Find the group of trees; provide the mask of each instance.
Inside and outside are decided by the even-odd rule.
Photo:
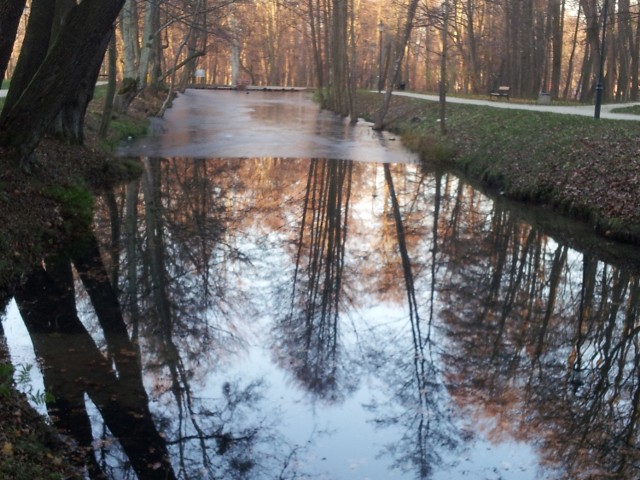
[[[195,81],[217,84],[295,85],[320,87],[326,106],[344,114],[355,113],[354,89],[407,84],[413,89],[434,91],[440,87],[467,93],[484,93],[500,84],[509,85],[515,96],[536,97],[541,90],[557,97],[591,101],[603,63],[605,100],[634,100],[638,98],[640,41],[639,2],[631,0],[419,0],[388,2],[377,0],[85,0],[0,0],[0,78],[12,77],[9,95],[0,120],[0,145],[18,150],[24,160],[48,129],[76,143],[82,143],[82,117],[101,67],[106,73],[108,62],[120,83],[119,107],[125,109],[132,98],[148,88],[170,85],[180,89]],[[110,62],[103,59],[111,38]],[[603,39],[604,8],[609,12]]]

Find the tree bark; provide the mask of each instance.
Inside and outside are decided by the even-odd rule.
[[[138,27],[138,20],[139,18],[137,4],[136,0],[126,0],[120,16],[120,27],[122,42],[123,77],[126,79],[133,79],[137,78],[138,71],[137,69],[140,58],[140,47],[138,38],[139,34]]]
[[[631,52],[631,88],[630,101],[638,101],[638,97],[640,88],[640,17],[636,21],[636,29]]]
[[[49,128],[49,132],[64,140],[65,142],[81,146],[84,142],[84,120],[87,108],[89,103],[93,97],[96,83],[104,56],[111,37],[111,31],[104,36],[102,43],[98,48],[92,60],[88,65],[88,70],[85,78],[81,80],[73,97],[68,99],[63,105],[60,111],[51,124]]]
[[[104,49],[114,23],[125,0],[84,0],[70,11],[64,24],[45,58],[23,93],[12,108],[4,108],[0,120],[0,145],[7,147],[15,153],[23,167],[28,167],[28,159],[49,126],[67,102],[77,97],[77,93],[83,84],[95,84],[98,71],[94,68],[96,56]]]
[[[330,63],[330,75],[329,104],[331,109],[343,116],[347,116],[349,107],[347,92],[349,88],[348,84],[347,39],[347,0],[332,0],[332,13]]]
[[[324,70],[322,60],[322,55],[321,46],[323,43],[321,40],[321,28],[318,16],[315,14],[313,0],[308,0],[308,14],[313,55],[316,77],[316,81],[320,98],[320,102],[321,106],[325,107],[324,92]]]
[[[25,90],[47,54],[50,43],[56,2],[51,0],[32,0],[31,9],[22,48],[12,78],[11,84],[5,100],[4,111],[12,108]]]
[[[12,52],[21,16],[24,10],[26,0],[0,0],[0,87],[1,87]]]
[[[137,84],[138,88],[143,89],[148,85],[148,77],[151,60],[158,40],[159,28],[159,0],[151,0],[146,3],[145,20],[142,37],[142,44],[140,52],[140,61],[137,76]]]
[[[551,0],[553,18],[552,19],[552,59],[551,82],[550,93],[552,98],[556,99],[559,97],[561,78],[561,73],[563,50],[563,33],[565,4],[565,0]]]
[[[100,138],[105,138],[107,134],[110,123],[113,110],[114,100],[116,91],[117,73],[117,43],[114,29],[109,43],[108,56],[108,85],[103,110],[99,134]]]
[[[397,46],[397,50],[392,77],[385,93],[383,104],[377,113],[373,130],[382,130],[384,125],[384,119],[386,116],[389,106],[393,89],[397,83],[399,78],[400,68],[403,58],[406,44],[407,44],[411,31],[413,22],[417,8],[418,0],[411,0],[407,14],[406,22],[401,40]]]

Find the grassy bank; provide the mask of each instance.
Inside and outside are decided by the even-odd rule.
[[[0,223],[4,226],[0,231],[0,311],[12,295],[13,287],[31,267],[72,232],[74,223],[91,221],[95,193],[105,186],[137,175],[142,171],[136,161],[113,158],[110,153],[123,138],[140,135],[146,131],[149,117],[161,100],[152,99],[136,100],[128,115],[113,115],[110,132],[105,140],[98,137],[105,87],[97,87],[95,99],[88,108],[85,125],[86,146],[82,147],[61,144],[52,139],[44,139],[36,151],[36,163],[31,174],[26,174],[0,149]],[[7,350],[0,337],[0,477],[15,480],[84,478],[71,466],[69,445],[63,444],[52,429],[29,405],[25,396],[16,391]],[[0,98],[0,111],[4,102]]]
[[[439,135],[438,103],[404,97],[393,97],[386,128],[399,134],[408,147],[420,153],[425,162],[442,164],[483,183],[510,198],[547,205],[590,224],[602,235],[620,240],[640,243],[640,160],[640,122],[597,120],[586,117],[455,104],[447,104],[447,136]],[[361,117],[372,119],[382,96],[363,91],[358,98]]]

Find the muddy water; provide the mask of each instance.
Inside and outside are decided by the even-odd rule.
[[[99,199],[94,228],[67,258],[50,261],[26,281],[2,321],[15,364],[38,364],[26,389],[51,392],[57,400],[40,409],[91,451],[80,460],[87,472],[114,478],[206,478],[447,479],[636,478],[638,462],[637,420],[640,407],[637,250],[601,242],[578,225],[555,221],[545,212],[518,209],[501,200],[493,200],[450,173],[424,170],[391,134],[376,134],[364,122],[352,128],[299,93],[191,92],[181,97],[151,137],[130,142],[121,152],[141,157],[146,170],[142,178]]]

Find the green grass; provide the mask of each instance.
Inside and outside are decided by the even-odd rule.
[[[632,106],[615,108],[611,110],[612,112],[619,113],[624,113],[629,114],[640,115],[640,105],[634,105]]]
[[[79,181],[75,185],[67,186],[53,186],[46,189],[43,193],[47,196],[53,199],[59,204],[62,218],[64,219],[64,230],[67,235],[71,236],[76,232],[84,232],[89,228],[93,220],[93,211],[95,200],[94,196],[88,187]]]
[[[149,121],[133,118],[129,116],[113,113],[106,138],[99,141],[98,147],[107,152],[113,152],[119,143],[130,137],[134,138],[147,134]],[[104,100],[107,90],[107,85],[100,85],[95,88],[93,99],[88,109],[88,118],[87,122],[96,126],[87,128],[97,128],[100,122]]]
[[[110,125],[108,136],[99,143],[99,147],[104,150],[110,152],[114,151],[118,144],[128,137],[134,138],[145,135],[148,129],[148,121],[141,121],[133,119],[129,117],[119,117],[121,116],[112,118]]]

